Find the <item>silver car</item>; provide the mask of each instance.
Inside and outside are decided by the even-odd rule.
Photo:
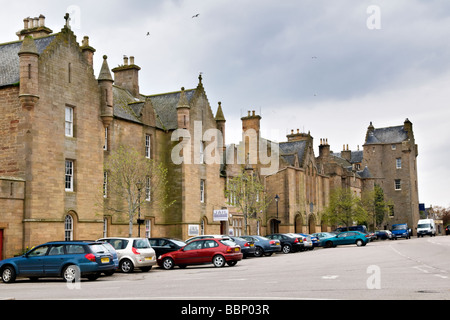
[[[119,261],[119,270],[125,273],[132,273],[136,267],[145,272],[149,271],[157,263],[155,251],[151,246],[147,238],[137,238],[115,237],[101,238],[97,241],[102,241],[110,243],[115,249],[117,253]]]

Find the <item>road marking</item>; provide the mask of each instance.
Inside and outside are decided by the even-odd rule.
[[[327,280],[334,280],[338,278],[340,276],[336,275],[329,275],[325,276],[322,276],[322,279]]]

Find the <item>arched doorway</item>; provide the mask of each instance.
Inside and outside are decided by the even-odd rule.
[[[296,233],[303,233],[303,220],[301,215],[300,213],[296,215],[294,224],[295,232]]]
[[[269,224],[270,230],[269,230],[271,234],[274,233],[279,233],[279,227],[280,221],[276,219],[271,219],[269,222]]]

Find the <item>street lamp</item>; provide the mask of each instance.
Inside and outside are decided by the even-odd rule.
[[[141,191],[143,187],[143,185],[142,181],[138,181],[136,184],[136,186],[138,190],[138,221],[137,219],[138,225],[138,237],[140,237],[140,227],[143,222],[144,221],[140,219],[141,207]]]
[[[280,198],[278,194],[275,197],[276,206],[277,212],[276,226],[276,230],[273,231],[275,232],[279,232],[279,222],[280,224],[279,215],[279,211],[278,206],[279,200]]]

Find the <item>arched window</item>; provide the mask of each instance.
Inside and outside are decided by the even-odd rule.
[[[73,239],[73,217],[70,215],[66,215],[65,220],[65,241],[72,241]]]

